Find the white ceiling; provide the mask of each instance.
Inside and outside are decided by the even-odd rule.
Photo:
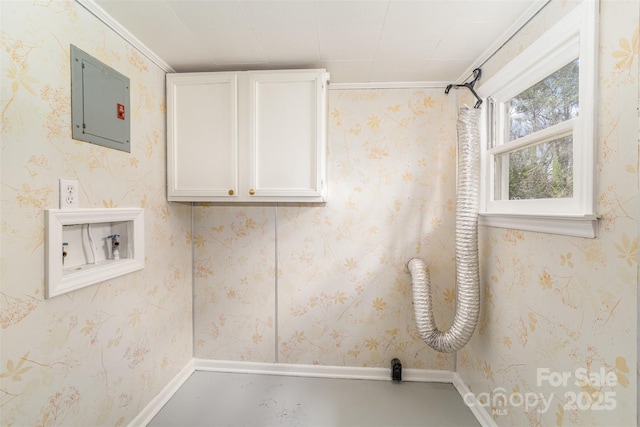
[[[541,8],[539,0],[300,0],[93,0],[96,4],[176,72],[238,70],[276,68],[326,68],[331,74],[331,83],[437,81],[457,81],[464,78],[482,57],[499,46],[532,11]]]

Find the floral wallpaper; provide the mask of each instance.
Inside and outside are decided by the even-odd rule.
[[[436,316],[443,328],[450,322],[454,304],[453,228],[455,204],[455,103],[435,89],[392,89],[386,90],[331,90],[329,98],[329,201],[323,206],[291,205],[252,207],[200,206],[196,208],[195,355],[204,358],[350,366],[386,366],[392,357],[399,356],[407,368],[454,369],[453,358],[428,350],[415,331],[406,261],[416,255],[430,262],[436,288]],[[638,195],[638,5],[634,2],[601,2],[600,82],[598,158],[598,211],[601,216],[596,240],[481,227],[480,245],[483,306],[480,322],[471,343],[456,356],[456,370],[499,425],[634,425],[636,410],[637,265]],[[576,6],[577,2],[553,1],[483,67],[485,79]]]
[[[1,217],[0,360],[0,426],[127,425],[192,357],[191,289],[191,207],[165,202],[165,120],[164,73],[74,1],[1,1],[0,56]],[[44,210],[58,207],[58,178],[78,179],[80,207],[143,207],[145,212],[146,266],[143,270],[47,300],[44,299]],[[71,139],[70,70],[70,43],[75,45],[131,78],[131,123],[132,149],[130,154]]]
[[[520,231],[481,227],[480,244],[483,305],[479,326],[472,342],[457,355],[457,371],[498,425],[563,426],[605,425],[610,426],[636,426],[636,417],[638,240],[638,51],[640,12],[637,1],[600,1],[599,97],[598,108],[597,210],[600,216],[597,239],[585,239]],[[497,70],[573,7],[571,2],[554,1],[489,63],[486,69]]]
[[[392,358],[399,357],[407,368],[453,369],[453,357],[430,350],[422,341],[415,328],[410,283],[406,262],[415,255],[431,260],[437,320],[445,327],[453,317],[454,258],[452,233],[455,216],[456,99],[439,89],[382,89],[378,90],[329,90],[328,160],[329,197],[327,204],[255,207],[197,206],[195,213],[195,355],[202,358],[342,366],[388,366]]]
[[[636,423],[638,236],[638,77],[639,4],[634,1],[601,1],[599,84],[598,190],[599,234],[595,240],[481,227],[480,246],[483,301],[480,322],[470,344],[454,356],[431,351],[416,333],[407,260],[416,255],[428,262],[434,285],[436,319],[443,329],[452,321],[454,308],[455,134],[458,99],[436,88],[386,89],[333,89],[329,91],[328,144],[329,201],[323,205],[289,204],[250,206],[199,205],[192,206],[166,202],[164,73],[74,1],[32,1],[0,1],[0,147],[1,153],[0,426],[127,425],[193,356],[207,359],[351,366],[386,366],[398,356],[406,368],[456,370],[499,425],[631,425]],[[44,209],[57,208],[59,177],[79,180],[81,207],[141,207],[145,208],[146,269],[52,299],[44,300]],[[131,78],[132,153],[124,153],[71,139],[69,45],[75,45]],[[485,80],[576,5],[573,1],[554,0],[482,68]]]

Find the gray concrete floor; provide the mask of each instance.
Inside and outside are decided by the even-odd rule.
[[[351,427],[362,426],[458,426],[480,426],[452,384],[409,382],[396,383],[385,381],[317,378],[196,371],[150,422],[149,427],[178,426],[182,427],[219,426],[316,426],[320,427],[347,426]]]

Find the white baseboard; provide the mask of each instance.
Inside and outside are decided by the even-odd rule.
[[[311,365],[266,363],[213,360],[193,358],[127,426],[132,427],[146,426],[191,375],[196,371],[275,375],[368,380],[391,380],[389,368],[352,367]],[[453,385],[477,419],[483,427],[498,427],[491,416],[477,400],[457,372],[440,370],[403,369],[402,376],[402,381],[448,383]]]
[[[462,398],[465,404],[467,405],[482,427],[498,427],[496,423],[489,412],[487,412],[485,406],[480,403],[467,385],[458,373],[454,372],[453,375],[453,379],[452,383]]]
[[[194,359],[196,371],[204,371],[261,374],[311,377],[324,378],[358,379],[375,380],[391,380],[389,368],[352,367],[313,365],[266,363]],[[413,381],[447,383],[452,383],[454,373],[450,371],[435,370],[403,369],[402,374],[403,381]]]
[[[195,369],[194,359],[191,359],[178,373],[143,409],[128,425],[128,427],[135,427],[146,426],[185,382],[193,373]]]

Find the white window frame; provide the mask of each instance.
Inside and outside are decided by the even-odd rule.
[[[481,158],[481,176],[480,225],[542,232],[592,238],[596,236],[597,219],[595,201],[595,156],[597,144],[596,109],[597,79],[598,1],[585,0],[497,73],[479,87],[478,94],[484,98],[488,98],[487,107],[483,109],[485,128],[483,135]],[[573,197],[553,199],[496,200],[495,158],[522,148],[573,134]],[[505,103],[570,62],[579,57],[579,118],[572,119],[510,142],[505,131],[508,119],[506,112]],[[499,182],[508,183],[504,176]]]

